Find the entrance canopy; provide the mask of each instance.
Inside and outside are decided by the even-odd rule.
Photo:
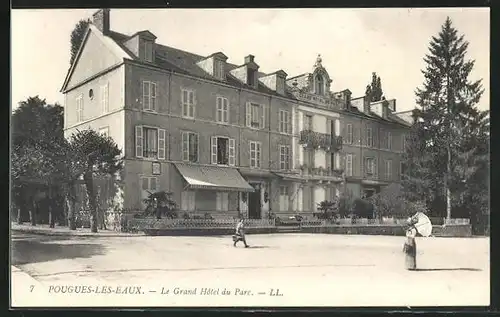
[[[234,168],[214,166],[198,166],[179,163],[174,164],[181,175],[187,183],[189,188],[194,189],[202,189],[222,191],[254,192],[254,188],[246,182],[239,172]]]

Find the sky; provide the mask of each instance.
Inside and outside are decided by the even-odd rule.
[[[321,54],[324,66],[332,79],[331,88],[333,92],[349,89],[355,97],[362,96],[371,79],[372,72],[376,72],[381,78],[383,91],[387,99],[397,98],[397,112],[415,108],[415,89],[423,84],[422,70],[425,66],[423,58],[428,52],[428,45],[431,37],[437,35],[447,16],[451,18],[453,24],[469,43],[467,58],[477,61],[469,80],[483,79],[485,91],[478,107],[483,110],[489,109],[490,18],[488,8],[458,8],[412,9],[408,8],[338,9],[318,9],[112,9],[110,17],[112,30],[130,35],[140,30],[149,30],[157,36],[157,43],[203,55],[208,55],[220,51],[229,57],[228,62],[240,65],[248,54],[254,55],[261,72],[269,73],[282,69],[291,77],[307,72],[312,72],[317,56]],[[11,10],[12,87],[12,107],[31,96],[38,95],[49,103],[63,103],[63,95],[59,92],[69,67],[71,31],[80,19],[90,18],[96,9],[57,9],[35,10]]]

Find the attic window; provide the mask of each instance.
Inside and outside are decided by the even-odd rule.
[[[144,61],[152,62],[153,60],[153,42],[149,40],[143,39],[141,39],[140,52],[140,58],[146,60]]]
[[[315,79],[315,93],[318,95],[323,95],[324,93],[324,80],[322,75],[318,74]]]
[[[223,80],[225,76],[224,75],[224,62],[220,60],[216,59],[215,58],[214,65],[214,76],[219,79]]]
[[[247,71],[247,84],[251,86],[254,86],[255,82],[255,70],[249,69]]]

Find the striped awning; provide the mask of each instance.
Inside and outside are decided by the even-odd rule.
[[[174,164],[179,172],[186,182],[189,188],[194,189],[202,189],[222,191],[254,192],[254,188],[249,184],[244,179],[237,169],[228,167],[212,166],[200,166],[181,163]]]

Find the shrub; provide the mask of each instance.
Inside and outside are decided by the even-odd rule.
[[[373,207],[372,203],[368,200],[363,199],[359,198],[356,198],[353,203],[352,213],[354,217],[352,218],[369,218],[369,219],[373,217]]]
[[[317,213],[314,213],[313,216],[318,217],[316,218],[324,220],[329,219],[334,219],[337,217],[338,213],[338,199],[336,199],[332,201],[325,200],[317,204],[317,210],[321,212]]]

